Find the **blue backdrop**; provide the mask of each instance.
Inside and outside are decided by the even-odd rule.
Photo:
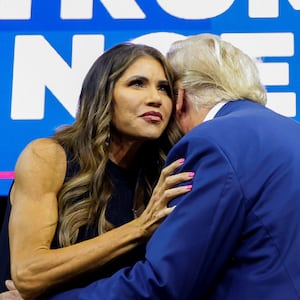
[[[299,0],[235,0],[106,0],[53,0],[49,1],[27,0],[0,0],[0,138],[1,142],[0,153],[0,195],[6,195],[13,178],[13,169],[18,156],[26,144],[32,139],[51,135],[59,125],[73,122],[81,83],[85,74],[92,63],[104,50],[120,42],[131,40],[152,45],[165,52],[172,41],[187,35],[208,32],[222,35],[223,38],[232,42],[252,56],[260,58],[258,64],[262,79],[268,91],[268,106],[282,114],[300,121],[299,103],[300,87],[299,83],[300,71],[300,27],[298,23],[300,4]]]

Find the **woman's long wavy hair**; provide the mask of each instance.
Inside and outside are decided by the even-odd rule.
[[[91,67],[84,80],[79,100],[79,106],[75,121],[72,125],[65,126],[54,134],[54,138],[66,151],[72,155],[72,163],[78,165],[79,170],[75,176],[66,180],[58,195],[59,218],[58,233],[60,246],[65,246],[75,243],[78,236],[79,228],[83,226],[97,226],[99,235],[106,231],[105,211],[112,194],[113,187],[106,170],[109,157],[107,142],[109,139],[113,108],[112,105],[113,91],[116,83],[125,71],[140,57],[149,56],[157,60],[162,66],[171,88],[174,84],[174,76],[172,70],[163,55],[155,49],[150,46],[125,43],[116,46],[107,51],[99,57]],[[157,181],[167,153],[170,148],[181,136],[181,132],[175,120],[173,111],[169,124],[161,137],[157,140],[148,141],[142,146],[136,159],[139,166],[139,178],[136,184],[134,200],[140,206],[145,205],[150,198],[154,186]],[[170,89],[170,97],[175,103],[173,89]]]

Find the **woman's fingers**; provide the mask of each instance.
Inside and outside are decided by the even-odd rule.
[[[166,178],[167,177],[173,174],[176,170],[177,169],[184,163],[184,158],[180,158],[182,159],[179,159],[170,164],[163,169],[160,176],[160,180],[165,180]]]
[[[172,199],[176,197],[184,194],[192,190],[192,184],[187,184],[189,185],[184,185],[177,187],[171,188],[166,190],[164,195],[165,203],[167,203],[172,200]],[[185,179],[184,181],[189,180],[191,180],[191,178],[186,179],[187,177],[184,177]]]
[[[11,290],[16,290],[16,288],[12,280],[7,280],[6,279],[5,284],[8,290],[13,291]]]
[[[5,284],[8,290],[7,292],[4,292],[0,294],[0,300],[23,300],[23,299],[20,295],[18,291],[17,291],[15,286],[12,280],[7,280],[6,279]]]
[[[175,208],[177,206],[174,206],[170,207],[166,207],[162,209],[159,211],[158,211],[157,215],[157,219],[161,220],[161,221],[165,219]]]
[[[184,159],[179,159],[169,165],[162,170],[161,175],[157,184],[153,191],[151,198],[145,210],[139,218],[140,223],[146,234],[146,236],[150,236],[167,216],[174,210],[175,206],[168,207],[168,203],[174,198],[189,192],[192,188],[191,182],[184,184],[189,181],[194,177],[194,172],[183,172],[176,174],[174,174],[176,170],[184,163]]]
[[[168,201],[175,197],[190,191],[192,187],[191,184],[184,185],[184,183],[190,181],[194,176],[194,172],[183,172],[176,174],[173,173],[184,163],[184,159],[179,159],[169,165],[162,170],[161,175],[157,184],[153,192],[153,196],[151,198],[152,201],[159,201],[165,205]]]
[[[23,298],[15,291],[6,291],[8,292],[4,292],[0,294],[0,300],[23,300]]]

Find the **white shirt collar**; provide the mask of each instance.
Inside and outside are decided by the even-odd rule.
[[[227,102],[228,101],[220,101],[222,102],[218,102],[215,106],[212,107],[204,119],[203,122],[213,119],[218,112]]]

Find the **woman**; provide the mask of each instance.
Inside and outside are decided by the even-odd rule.
[[[12,205],[9,228],[11,261],[11,274],[16,287],[24,299],[33,299],[39,296],[87,283],[110,274],[124,265],[129,265],[142,255],[141,247],[163,220],[174,209],[167,207],[169,200],[190,190],[192,185],[176,186],[181,183],[192,179],[193,173],[187,172],[172,176],[173,171],[183,163],[183,159],[177,161],[165,168],[159,177],[167,151],[181,136],[173,116],[174,100],[172,89],[174,81],[172,72],[161,53],[151,47],[126,43],[115,46],[97,59],[84,80],[79,101],[79,108],[74,124],[58,130],[52,138],[33,141],[24,150],[17,162],[15,172],[15,181],[11,189],[10,198]]]

